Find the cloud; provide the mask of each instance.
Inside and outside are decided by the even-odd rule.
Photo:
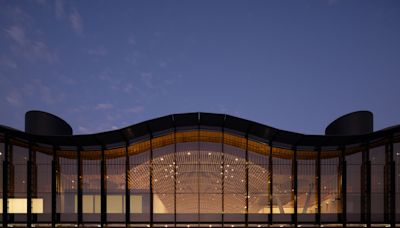
[[[39,98],[40,101],[46,104],[51,105],[60,102],[64,99],[64,93],[60,92],[61,91],[54,92],[54,89],[52,89],[48,86],[43,83],[40,79],[33,79],[23,85],[22,90],[23,90],[23,94],[28,97]]]
[[[17,66],[16,62],[4,55],[0,56],[0,66],[4,66],[10,68],[16,69],[17,67]]]
[[[58,19],[60,19],[64,17],[65,16],[65,12],[64,1],[62,0],[55,0],[55,14]]]
[[[148,88],[153,89],[155,87],[153,81],[153,77],[152,73],[144,72],[141,74],[142,83],[143,82]]]
[[[17,90],[16,89],[12,89],[7,95],[6,98],[5,98],[8,103],[13,106],[18,106],[22,104],[22,97],[21,93]]]
[[[103,57],[107,55],[108,54],[108,50],[106,48],[102,47],[97,47],[99,48],[87,49],[87,53],[90,55],[98,57]]]
[[[75,32],[76,34],[81,35],[83,34],[83,26],[81,17],[78,11],[74,8],[70,14],[69,13],[69,18],[68,18],[72,28]]]
[[[82,134],[88,134],[92,132],[91,130],[83,126],[78,126],[78,132]]]
[[[129,113],[141,113],[145,110],[143,106],[135,106],[137,107],[128,108],[127,111]]]
[[[29,38],[24,27],[20,25],[13,25],[5,29],[5,33],[15,44],[10,46],[11,51],[17,56],[23,57],[29,61],[34,62],[38,60],[42,60],[51,63],[57,62],[58,58],[56,54],[52,51],[48,47],[44,42],[40,41],[36,41]]]
[[[19,45],[22,46],[26,46],[29,41],[26,36],[24,28],[21,26],[14,25],[12,26],[11,26],[7,29],[5,31],[8,36],[15,42]]]
[[[101,110],[112,109],[113,107],[113,105],[108,103],[100,103],[96,105],[94,109],[97,110]]]

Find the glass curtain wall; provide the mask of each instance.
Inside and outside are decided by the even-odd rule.
[[[126,203],[125,192],[126,184],[125,186],[126,176],[125,170],[126,166],[126,147],[111,149],[106,149],[104,152],[106,169],[105,170],[105,178],[106,200],[107,210],[106,208],[107,217],[106,219],[108,223],[125,222],[125,211]]]
[[[328,223],[338,223],[340,222],[338,214],[342,213],[342,202],[341,195],[342,177],[340,168],[340,159],[341,151],[337,150],[333,150],[331,151],[322,149],[321,154],[321,193],[321,200],[320,204],[321,210],[321,221]]]
[[[316,174],[317,168],[318,151],[311,150],[298,150],[296,154],[297,154],[297,204],[298,222],[316,222],[316,213],[318,213],[318,197],[317,192],[318,190]]]
[[[75,147],[71,148],[67,148],[60,150],[55,151],[57,155],[56,158],[56,178],[57,186],[56,184],[57,200],[56,204],[57,208],[56,212],[59,218],[59,222],[64,223],[69,223],[73,224],[77,223],[78,201],[78,164],[77,151]]]
[[[273,189],[272,193],[273,201],[273,222],[278,223],[288,223],[292,221],[292,215],[294,212],[294,193],[293,178],[292,176],[293,172],[293,161],[294,151],[286,149],[278,148],[273,148],[273,156],[272,160],[273,172]]]
[[[31,179],[32,187],[32,220],[35,222],[51,222],[52,208],[52,172],[53,150],[52,146],[33,147],[32,168],[32,181]]]

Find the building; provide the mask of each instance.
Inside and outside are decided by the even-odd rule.
[[[3,227],[104,227],[225,227],[340,226],[395,226],[400,223],[400,125],[374,132],[372,113],[365,111],[351,113],[337,119],[328,126],[325,135],[307,135],[285,131],[228,115],[204,113],[175,114],[147,121],[118,130],[88,135],[72,135],[72,128],[62,119],[45,112],[31,111],[26,114],[25,132],[0,126],[0,157],[1,161],[0,198],[0,217]]]

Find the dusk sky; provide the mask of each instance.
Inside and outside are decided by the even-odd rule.
[[[283,1],[43,1],[0,1],[0,124],[24,130],[24,113],[29,110],[42,110],[58,115],[71,125],[75,134],[85,134],[121,128],[146,120],[174,113],[195,112],[225,113],[258,122],[281,129],[309,134],[323,134],[326,126],[339,116],[356,110],[371,110],[374,114],[376,131],[400,123],[400,1],[351,1],[345,0]]]

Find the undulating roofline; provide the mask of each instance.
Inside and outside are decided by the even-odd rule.
[[[372,131],[373,127],[372,113],[368,111],[359,111],[350,113],[340,117],[327,126],[326,131],[327,135],[309,135],[282,130],[241,118],[225,114],[205,113],[201,112],[191,113],[173,114],[149,120],[116,130],[84,135],[72,135],[72,130],[67,122],[56,116],[46,112],[36,111],[27,112],[27,116],[31,115],[31,118],[26,118],[27,132],[21,131],[0,125],[0,130],[7,135],[20,138],[24,140],[53,145],[64,146],[84,146],[105,145],[123,143],[147,136],[153,137],[154,133],[183,128],[207,128],[220,129],[226,131],[232,131],[267,143],[272,141],[284,144],[292,145],[317,147],[318,146],[337,146],[363,142],[400,130],[400,125],[374,132]],[[39,120],[42,124],[46,119],[51,123],[47,125],[35,124]],[[49,132],[45,136],[43,132]],[[43,127],[45,129],[34,129]],[[42,134],[32,134],[38,132]]]

